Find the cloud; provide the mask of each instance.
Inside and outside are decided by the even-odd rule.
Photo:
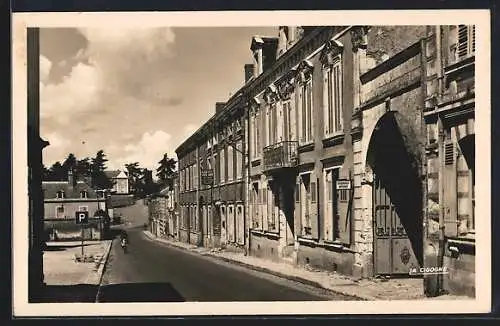
[[[47,80],[49,76],[52,66],[52,62],[44,56],[42,54],[40,57],[40,68],[39,66],[40,72],[40,81],[41,83],[45,83]]]
[[[139,166],[155,170],[157,166],[157,162],[160,161],[164,153],[172,153],[171,135],[161,130],[157,130],[153,132],[145,132],[137,143],[126,145],[123,149],[124,153],[119,156],[115,160],[117,165],[122,166],[127,163],[139,162]],[[114,148],[112,146],[107,148]]]
[[[180,101],[174,98],[173,103],[169,90],[169,84],[164,81],[168,76],[168,71],[161,69],[163,62],[172,55],[171,46],[175,39],[174,33],[168,28],[141,28],[127,29],[117,28],[95,29],[80,29],[87,40],[87,46],[76,53],[75,57],[67,60],[76,62],[67,76],[58,84],[41,84],[40,94],[41,102],[41,118],[63,126],[72,121],[86,121],[81,117],[94,112],[135,110],[147,107],[150,102],[163,102],[176,104]],[[44,78],[48,76],[52,64],[42,55],[40,59]],[[141,103],[135,103],[129,99],[135,99]]]
[[[65,159],[69,153],[68,152],[68,148],[71,142],[67,138],[62,135],[58,133],[53,132],[46,135],[47,136],[42,136],[43,139],[48,141],[51,144],[45,148],[43,152],[43,158],[44,162],[50,162],[49,165],[53,164],[56,161],[61,161]]]

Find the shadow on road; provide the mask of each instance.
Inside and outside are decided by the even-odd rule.
[[[44,251],[64,251],[68,249],[73,248],[82,247],[82,245],[80,244],[76,244],[72,245],[46,245],[44,249]],[[92,245],[93,244],[83,244],[84,247]]]
[[[96,297],[98,290],[98,286],[89,284],[79,284],[75,285],[46,285],[43,290],[42,295],[38,298],[29,300],[30,303],[60,303],[83,302],[95,302]]]
[[[101,286],[99,295],[98,302],[184,302],[185,300],[170,283],[128,283],[124,284],[114,284]]]

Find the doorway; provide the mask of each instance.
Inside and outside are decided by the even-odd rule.
[[[418,139],[411,134],[412,130],[403,122],[399,122],[394,113],[389,112],[379,120],[370,142],[367,158],[368,167],[373,174],[372,195],[374,242],[374,270],[376,275],[407,275],[412,267],[422,267],[423,254],[422,227],[422,184],[419,177],[419,154],[412,151],[415,147],[407,142]],[[406,136],[402,136],[400,125],[405,125]]]

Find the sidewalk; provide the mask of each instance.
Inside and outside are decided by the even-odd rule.
[[[84,262],[78,262],[76,258],[81,256],[81,241],[61,242],[48,242],[43,256],[44,276],[44,280],[47,286],[45,296],[45,300],[58,301],[87,301],[95,297],[101,280],[104,269],[111,248],[112,240],[107,240],[103,241],[84,241],[84,255],[89,259]]]
[[[278,263],[258,258],[237,253],[200,247],[180,242],[157,238],[148,231],[144,231],[145,235],[152,240],[160,242],[204,255],[210,256],[255,270],[272,274],[278,276],[325,289],[348,296],[355,297],[361,300],[436,300],[471,300],[470,297],[446,295],[434,298],[427,298],[423,292],[423,279],[409,279],[371,280],[363,279],[359,281],[337,273],[296,267],[283,263]]]

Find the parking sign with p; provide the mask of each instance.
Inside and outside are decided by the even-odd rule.
[[[79,224],[84,224],[88,223],[88,212],[86,211],[77,211],[75,215],[76,215],[76,223]]]

